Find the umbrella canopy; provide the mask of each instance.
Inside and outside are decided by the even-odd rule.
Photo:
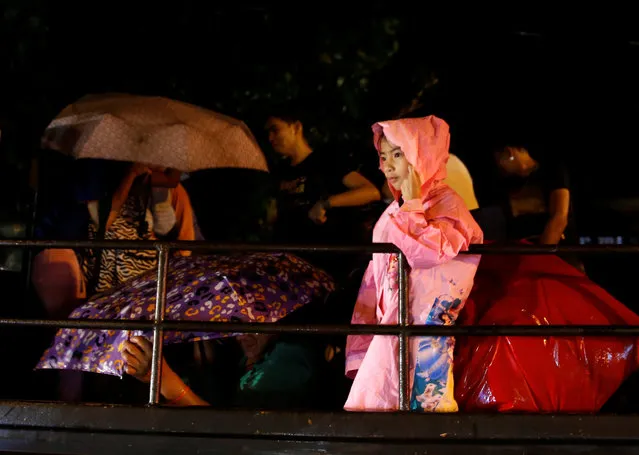
[[[458,337],[455,358],[455,395],[463,411],[533,412],[596,412],[631,373],[637,369],[637,339],[633,337],[528,337],[504,336],[500,337]],[[476,278],[476,284],[458,321],[463,325],[639,325],[639,317],[576,269],[555,256],[503,256],[487,255],[482,258]]]
[[[257,253],[229,256],[214,256],[208,255],[170,259],[166,315],[167,320],[238,322],[276,322],[294,311],[334,290],[333,280],[328,274],[294,255]],[[133,331],[62,329],[57,333],[52,346],[45,352],[36,369],[67,369],[123,376],[122,344],[133,335],[143,335],[151,339],[151,332]],[[121,286],[94,298],[78,308],[70,315],[70,319],[152,320],[155,310],[157,277],[155,271],[129,281]],[[226,335],[218,333],[166,332],[164,339],[165,344],[220,338]]]
[[[186,172],[214,168],[241,168],[268,171],[266,160],[252,133],[242,121],[192,105],[161,97],[150,97],[122,94],[89,95],[66,107],[48,126],[43,137],[43,146],[80,158],[97,158],[141,163],[177,169]]]

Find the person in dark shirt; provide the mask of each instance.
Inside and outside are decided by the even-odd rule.
[[[302,122],[294,116],[280,113],[271,115],[266,124],[269,141],[276,152],[288,161],[276,174],[278,182],[278,203],[275,235],[278,240],[289,243],[335,243],[352,241],[353,227],[357,225],[357,209],[380,199],[380,193],[374,184],[346,163],[346,158],[328,150],[314,151],[309,144],[305,136]]]
[[[535,241],[540,244],[555,245],[564,240],[571,242],[572,238],[571,196],[568,173],[562,165],[556,162],[541,162],[532,157],[526,148],[507,146],[498,148],[495,153],[495,159],[502,178],[499,180],[501,197],[508,220],[508,237],[517,240],[526,239]]]

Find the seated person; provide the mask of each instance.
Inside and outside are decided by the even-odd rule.
[[[195,240],[194,218],[188,195],[179,182],[179,172],[160,168],[152,168],[140,163],[130,164],[120,179],[116,179],[114,184],[107,184],[100,168],[106,165],[100,160],[77,160],[77,178],[85,177],[86,182],[76,181],[65,191],[60,191],[50,205],[39,223],[37,236],[46,239],[79,240],[153,240],[164,238],[183,240]],[[156,251],[132,250],[73,250],[45,249],[34,258],[33,284],[48,313],[54,317],[65,317],[75,308],[81,299],[114,287],[127,280],[156,267],[157,255]]]
[[[49,181],[50,186],[42,185],[48,199],[37,227],[37,237],[49,240],[153,240],[165,238],[183,240],[195,240],[194,218],[188,195],[179,182],[181,172],[137,163],[119,163],[102,160],[83,159],[65,163],[66,178]],[[34,258],[32,280],[36,292],[49,316],[53,318],[65,318],[86,298],[117,286],[125,281],[157,267],[157,252],[153,250],[88,249],[44,249]],[[65,371],[61,373],[58,395],[65,401],[78,401],[82,398],[83,376],[75,371]]]
[[[169,406],[224,406],[274,409],[283,408],[301,408],[311,406],[317,398],[319,371],[321,360],[311,344],[269,334],[245,334],[235,337],[242,350],[241,361],[229,369],[227,362],[212,371],[215,376],[208,383],[210,387],[217,390],[203,390],[197,393],[188,386],[184,378],[174,371],[164,357],[162,361],[161,393]],[[126,364],[125,371],[143,382],[149,382],[152,353],[152,345],[145,337],[133,337],[125,344],[123,354]],[[224,383],[233,385],[231,393],[223,387]],[[212,402],[207,401],[200,395],[207,395]]]
[[[506,146],[498,148],[494,155],[500,178],[495,179],[494,204],[502,206],[507,219],[507,235],[510,240],[530,240],[540,244],[555,245],[563,241],[575,242],[571,210],[571,197],[568,173],[563,166],[555,161],[539,161],[532,157],[525,147]]]

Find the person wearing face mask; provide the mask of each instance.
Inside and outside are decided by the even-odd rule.
[[[152,240],[164,238],[183,240],[195,240],[194,216],[188,195],[179,183],[181,172],[149,166],[139,163],[133,163],[120,175],[104,175],[103,168],[114,170],[98,160],[86,160],[78,165],[77,180],[71,185],[72,189],[67,192],[62,192],[39,224],[37,231],[37,236],[44,239],[95,240]],[[32,282],[50,317],[65,317],[85,298],[118,285],[131,278],[156,267],[157,255],[155,251],[133,250],[86,250],[44,249],[34,259]],[[115,181],[116,185],[107,182]]]
[[[409,280],[409,320],[411,324],[451,325],[461,311],[472,287],[480,257],[473,255],[458,255],[472,244],[483,242],[483,234],[460,196],[445,183],[450,137],[448,123],[434,116],[380,122],[373,125],[374,143],[379,155],[380,165],[394,199],[377,222],[373,234],[373,243],[393,243],[403,251],[411,270]],[[348,337],[346,352],[346,373],[354,382],[344,408],[353,411],[387,411],[399,409],[398,341],[396,337],[352,335]],[[412,337],[410,341],[410,409],[414,411],[455,412],[458,408],[453,394],[452,365],[454,342],[453,337]],[[398,259],[396,254],[374,254],[362,281],[352,318],[353,324],[397,324],[399,300]]]
[[[153,240],[164,238],[183,240],[195,240],[194,215],[187,192],[179,183],[181,172],[139,163],[128,163],[124,170],[101,160],[78,160],[73,163],[75,168],[67,191],[63,190],[53,198],[37,229],[38,237],[49,240],[61,239],[72,240]],[[153,250],[88,249],[46,249],[35,255],[31,279],[35,290],[49,316],[53,318],[65,318],[88,297],[108,290],[157,267],[157,252]],[[63,401],[78,401],[82,398],[83,378],[79,371],[61,371],[58,395]],[[187,255],[191,252],[181,252],[177,254]]]

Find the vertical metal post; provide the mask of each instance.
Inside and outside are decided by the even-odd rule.
[[[40,165],[37,158],[31,158],[29,182],[34,185],[33,192],[33,196],[30,202],[31,211],[29,221],[25,227],[25,239],[35,239],[35,229],[39,214],[40,189],[42,181]],[[24,249],[22,249],[23,254],[22,261],[22,271],[25,275],[25,280],[24,297],[30,296],[29,293],[31,289],[31,276],[34,256],[32,248],[28,248],[25,255]],[[35,173],[35,179],[33,175]]]
[[[406,260],[403,253],[398,253],[398,286],[399,284],[398,296],[399,304],[398,313],[400,329],[399,340],[399,356],[398,360],[399,380],[399,406],[401,411],[410,411],[410,387],[409,374],[410,370],[409,339],[406,330],[409,320],[408,285],[408,277]]]
[[[164,320],[165,314],[166,292],[166,283],[168,271],[168,261],[170,249],[163,245],[159,246],[157,285],[156,304],[154,317],[153,340],[153,345],[151,371],[149,405],[156,405],[160,402],[161,394],[161,365],[163,346],[164,331],[160,325]]]

